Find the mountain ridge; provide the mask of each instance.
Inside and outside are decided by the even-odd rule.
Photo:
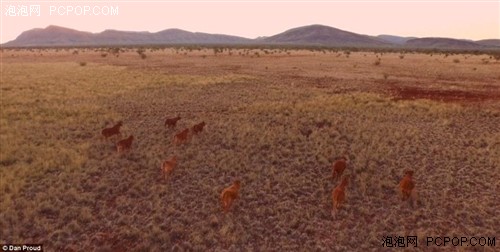
[[[23,32],[15,39],[0,45],[4,47],[26,47],[49,46],[98,46],[121,45],[158,45],[181,44],[197,44],[250,45],[254,44],[263,45],[297,45],[343,47],[397,47],[451,49],[500,49],[500,39],[488,39],[473,41],[448,38],[426,37],[422,38],[387,35],[370,36],[343,30],[333,27],[317,24],[296,27],[271,36],[259,37],[253,39],[237,36],[222,34],[213,34],[201,32],[192,32],[176,28],[165,29],[157,32],[141,31],[124,31],[108,29],[98,33],[83,31],[54,25],[50,25],[45,28],[35,28]]]
[[[304,26],[290,29],[284,32],[266,38],[261,41],[273,44],[290,44],[313,45],[345,46],[380,46],[389,45],[389,44],[373,39],[366,35],[357,34],[352,32],[346,31],[332,27],[316,24],[312,25]]]

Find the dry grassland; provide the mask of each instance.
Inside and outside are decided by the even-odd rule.
[[[125,49],[117,55],[92,49],[2,50],[0,140],[0,243],[42,243],[48,251],[338,251],[382,250],[383,236],[418,236],[418,250],[426,251],[435,249],[493,251],[494,247],[425,247],[425,236],[473,236],[498,237],[500,222],[500,62],[483,55],[412,54],[361,52],[313,52],[305,50],[252,50],[240,49],[215,53],[210,49],[189,51],[176,49],[145,51],[142,58],[134,49]],[[340,180],[332,181],[331,163],[346,151],[350,162],[344,173],[350,175],[344,207],[333,217],[331,193]],[[412,169],[420,201],[413,205],[401,201],[396,189],[406,169]],[[222,214],[219,195],[235,178],[242,181],[239,199],[228,214]],[[205,129],[186,144],[173,146],[173,134],[202,121],[207,123]],[[169,179],[163,181],[160,169],[161,162],[174,155],[178,157],[177,165]],[[101,140],[100,131],[122,120],[121,137],[114,136],[108,141]],[[135,137],[130,153],[117,155],[114,143],[130,135]],[[164,118],[182,116],[175,129],[164,128]]]

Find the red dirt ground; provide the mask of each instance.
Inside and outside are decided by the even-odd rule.
[[[427,99],[444,102],[480,102],[490,100],[496,100],[500,99],[500,94],[497,92],[480,92],[457,90],[435,90],[422,88],[412,87],[406,87],[402,86],[394,87],[394,86],[389,89],[395,100],[408,100],[423,99]]]

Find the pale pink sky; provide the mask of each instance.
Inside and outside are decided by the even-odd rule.
[[[56,25],[84,31],[99,32],[108,29],[155,32],[170,28],[178,28],[190,31],[235,35],[250,38],[273,35],[295,27],[313,24],[322,24],[357,33],[371,35],[387,34],[402,36],[462,38],[475,40],[491,38],[500,39],[500,0],[472,1],[391,0],[381,1],[368,0],[362,1],[297,1],[276,1],[267,2],[260,0],[224,0],[214,1],[202,0],[186,2],[178,1],[135,1],[129,0],[121,1],[101,0],[71,1],[49,1],[45,0],[7,1],[1,0],[1,43],[13,40],[24,31],[35,28],[44,28],[49,25]],[[13,5],[17,12],[24,4],[29,10],[30,5],[40,5],[40,16],[9,16],[8,7]],[[97,14],[107,7],[118,8],[118,15],[77,15],[78,6],[89,6],[91,14],[95,10]],[[76,10],[68,14],[66,6],[71,6]],[[57,9],[51,13],[50,7]]]

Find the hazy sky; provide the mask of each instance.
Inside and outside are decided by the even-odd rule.
[[[252,38],[277,34],[290,28],[313,24],[322,24],[357,33],[371,35],[388,34],[402,36],[463,38],[476,40],[490,38],[500,39],[500,0],[474,1],[391,0],[381,1],[326,1],[322,0],[310,1],[221,0],[217,1],[200,0],[196,1],[168,1],[154,0],[150,1],[130,0],[121,1],[105,0],[69,1],[25,0],[7,1],[1,0],[1,43],[13,40],[24,31],[35,28],[44,28],[49,25],[57,25],[84,31],[99,32],[108,29],[155,32],[170,28],[178,28],[191,31],[228,34]]]

